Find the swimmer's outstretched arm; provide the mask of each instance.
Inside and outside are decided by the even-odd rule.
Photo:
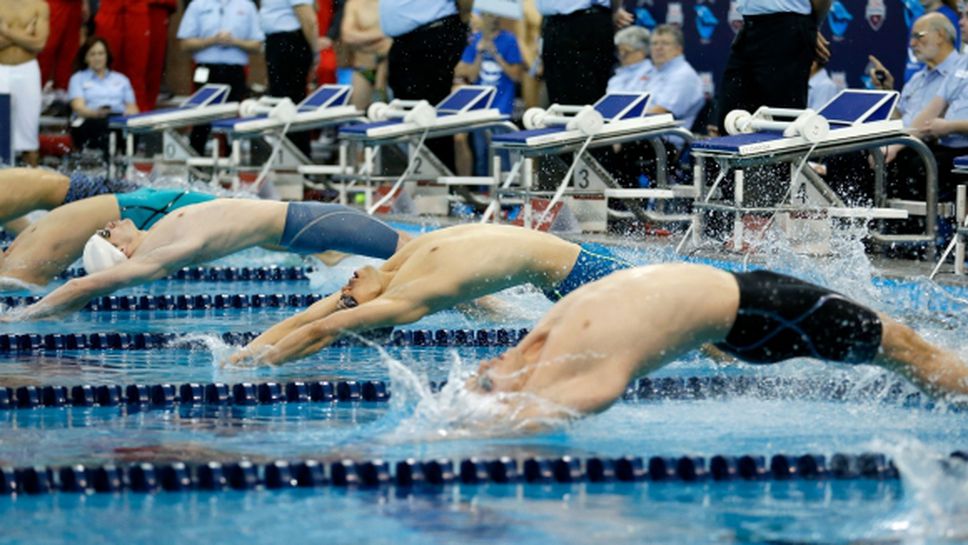
[[[335,312],[325,318],[306,324],[287,335],[265,352],[260,359],[259,363],[271,365],[279,365],[288,361],[305,357],[318,351],[335,341],[344,333],[362,331],[379,327],[392,326],[417,321],[428,313],[429,309],[426,305],[410,300],[380,297],[354,308]]]
[[[20,311],[15,311],[5,317],[9,321],[16,319],[37,319],[65,314],[79,310],[91,299],[111,293],[124,287],[141,284],[165,277],[188,260],[198,251],[198,246],[193,244],[178,244],[156,249],[142,256],[138,256],[98,273],[71,280],[55,290],[36,303]]]
[[[296,330],[310,323],[322,319],[339,310],[338,303],[341,295],[338,291],[311,305],[305,310],[294,315],[274,325],[247,344],[243,349],[229,357],[229,364],[236,364],[247,359],[254,357],[268,346],[274,344]]]

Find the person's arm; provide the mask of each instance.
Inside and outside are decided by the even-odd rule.
[[[218,44],[218,39],[217,35],[207,37],[187,38],[180,40],[180,47],[183,52],[189,53],[193,53]]]
[[[931,100],[914,118],[909,128],[915,136],[922,136],[922,132],[929,122],[944,115],[947,109],[948,105],[944,98],[940,96],[934,96]]]
[[[23,48],[33,53],[40,53],[43,49],[49,36],[49,9],[46,2],[40,3],[34,24],[34,28],[33,32],[28,31],[27,28],[15,27],[11,27],[6,20],[0,18],[0,38],[5,38],[13,44]]]
[[[247,53],[259,53],[263,41],[255,39],[244,39],[238,38],[228,32],[224,32],[216,35],[218,45],[234,47],[241,49]]]
[[[820,24],[826,16],[832,4],[832,0],[811,0],[812,14],[815,20]]]
[[[274,325],[247,344],[242,350],[229,358],[229,363],[237,363],[245,360],[258,353],[266,347],[277,342],[305,325],[321,320],[339,310],[338,303],[341,296],[340,292],[335,292],[310,306],[309,308]]]
[[[294,12],[300,22],[302,33],[314,56],[318,56],[319,51],[318,36],[318,24],[316,14],[314,10],[313,4],[300,4],[293,6]]]
[[[71,110],[78,116],[84,118],[103,118],[110,114],[110,111],[106,108],[92,109],[87,107],[85,99],[82,97],[72,98],[70,102]]]
[[[613,23],[616,28],[623,28],[631,25],[634,21],[634,16],[624,9],[623,0],[611,0],[611,8],[613,16]]]
[[[169,272],[158,259],[141,259],[135,258],[100,272],[71,280],[37,302],[20,311],[15,311],[4,317],[10,320],[33,320],[65,314],[81,309],[90,300],[128,286],[143,283],[166,276]]]
[[[288,361],[305,357],[322,349],[338,339],[341,335],[380,327],[411,323],[425,316],[430,311],[427,306],[409,299],[395,299],[387,297],[381,297],[357,307],[333,313],[325,318],[302,326],[286,336],[263,353],[259,359],[259,363],[270,365],[280,365]]]
[[[953,133],[968,133],[968,120],[961,119],[957,120],[938,117],[926,122],[920,130],[923,137],[931,137],[938,138],[946,136]]]

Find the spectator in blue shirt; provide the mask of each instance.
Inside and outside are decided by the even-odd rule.
[[[100,149],[107,159],[109,135],[108,119],[109,115],[132,114],[137,113],[138,109],[131,83],[126,75],[110,70],[112,58],[106,42],[103,38],[94,35],[79,50],[75,65],[87,67],[77,72],[71,77],[68,88],[68,96],[74,116],[71,126],[71,133],[75,147]]]
[[[808,82],[808,92],[807,107],[816,111],[818,111],[831,99],[839,92],[837,85],[831,78],[825,67],[825,62],[815,59],[811,67],[811,76]]]
[[[677,26],[667,25],[660,25],[652,33],[650,44],[652,62],[655,67],[645,82],[645,89],[652,94],[648,113],[671,113],[680,124],[687,129],[691,128],[705,100],[701,78],[684,57],[684,39],[682,31]]]
[[[937,13],[947,18],[951,23],[955,30],[954,41],[955,49],[960,50],[962,45],[961,34],[959,23],[959,6],[960,0],[920,0],[920,2],[925,14]],[[914,47],[909,44],[907,62],[905,68],[905,81],[909,81],[914,75],[924,67],[924,61],[919,59]]]
[[[639,92],[644,90],[648,75],[654,68],[649,56],[650,33],[647,28],[636,26],[629,26],[615,33],[614,41],[616,48],[616,52],[620,65],[616,67],[614,75],[608,81],[607,92]]]
[[[193,0],[186,9],[178,29],[177,36],[183,51],[191,53],[196,66],[193,82],[200,86],[209,83],[226,84],[230,86],[228,101],[238,102],[246,96],[246,67],[249,62],[249,54],[259,52],[265,37],[260,25],[257,10],[251,0]],[[202,154],[210,132],[210,125],[194,126],[191,136],[192,147]]]
[[[473,35],[454,71],[455,84],[471,84],[492,86],[496,88],[496,94],[492,106],[505,115],[512,115],[515,94],[515,84],[521,80],[524,72],[523,60],[516,37],[510,32],[500,28],[501,19],[494,15],[483,12],[480,16],[480,31]],[[486,175],[488,170],[487,159],[487,141],[483,132],[477,131],[471,134],[474,152],[473,171],[474,175]],[[467,134],[455,135],[455,152],[458,174],[463,175],[471,174],[471,161],[470,150],[467,145]]]

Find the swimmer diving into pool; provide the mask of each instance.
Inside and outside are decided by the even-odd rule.
[[[163,278],[183,267],[210,261],[253,246],[309,254],[331,250],[379,258],[388,258],[410,238],[383,223],[357,210],[338,205],[313,202],[293,202],[241,199],[216,199],[211,201],[184,207],[162,218],[148,231],[140,230],[131,219],[110,222],[89,239],[84,250],[84,266],[92,274],[69,281],[34,304],[14,311],[2,318],[7,321],[55,316],[80,309],[91,299],[125,287]]]
[[[514,226],[475,224],[445,228],[417,237],[378,268],[365,267],[357,271],[341,291],[318,302],[305,311],[277,324],[252,341],[247,347],[230,358],[229,363],[245,365],[278,364],[307,356],[332,343],[343,334],[414,322],[427,315],[471,301],[513,286],[530,283],[543,290],[551,300],[557,300],[583,284],[633,265],[613,255],[608,248],[597,244],[575,244],[550,234]]]
[[[0,172],[0,224],[9,231],[19,233],[29,224],[25,221],[14,221],[33,210],[50,210],[62,205],[93,196],[110,193],[122,193],[136,190],[138,185],[132,182],[88,176],[81,173],[75,173],[69,176],[50,170],[33,168],[2,168]]]
[[[955,355],[925,341],[916,332],[883,314],[874,312],[833,291],[767,270],[734,274],[707,266],[681,263],[654,265],[621,271],[582,287],[558,302],[520,343],[499,357],[482,363],[466,385],[471,391],[501,395],[507,406],[507,416],[519,431],[540,428],[543,421],[558,420],[605,410],[624,393],[630,381],[660,368],[692,350],[709,343],[745,362],[767,365],[799,356],[852,364],[874,364],[901,375],[931,395],[968,394],[968,366]]]
[[[38,181],[55,200],[72,201],[57,207],[25,229],[0,256],[0,289],[23,289],[24,284],[45,285],[79,258],[87,241],[97,231],[111,221],[130,219],[139,229],[148,229],[161,218],[182,207],[215,199],[215,195],[178,188],[167,189],[145,187],[138,189],[136,185],[75,173],[68,177],[34,169],[29,179]],[[0,186],[0,201],[4,201],[6,193],[19,187],[11,184]],[[29,206],[41,208],[39,199]],[[20,169],[6,169],[4,173]]]

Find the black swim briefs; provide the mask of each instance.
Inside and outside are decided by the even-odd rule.
[[[715,346],[749,363],[768,364],[796,357],[809,357],[832,361],[855,364],[870,362],[877,354],[881,344],[882,326],[876,313],[833,291],[787,276],[766,271],[755,271],[735,274],[740,293],[740,303],[735,323],[724,341]]]

